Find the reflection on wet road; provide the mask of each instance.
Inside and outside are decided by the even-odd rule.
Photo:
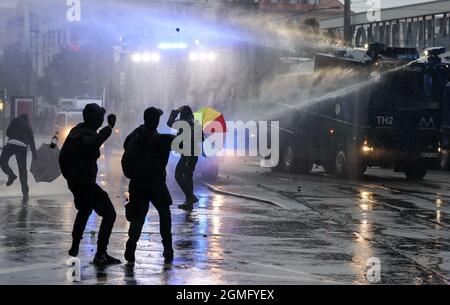
[[[138,260],[134,266],[123,264],[100,269],[90,264],[95,252],[99,220],[94,214],[90,218],[80,252],[82,267],[82,284],[343,284],[371,284],[366,275],[368,259],[375,257],[381,261],[381,283],[418,284],[426,283],[443,284],[450,271],[449,213],[450,184],[445,173],[432,174],[427,181],[412,184],[387,171],[377,170],[369,171],[369,176],[361,181],[348,181],[327,176],[319,170],[308,176],[295,176],[265,172],[250,163],[240,164],[224,164],[217,186],[249,195],[270,196],[270,188],[280,192],[274,194],[275,198],[288,202],[286,209],[259,202],[213,193],[200,185],[197,189],[200,200],[193,212],[187,213],[176,208],[183,198],[171,177],[168,182],[174,198],[172,209],[175,257],[173,264],[164,264],[156,210],[150,210],[136,254]],[[28,205],[22,205],[17,197],[0,197],[0,284],[19,283],[66,284],[66,253],[71,241],[70,234],[75,213],[71,195],[51,194],[47,196],[33,197]],[[118,216],[109,247],[111,254],[122,257],[127,235],[128,224],[124,216],[124,206],[128,183],[118,170],[119,158],[115,156],[102,160],[98,182],[108,190],[117,210]],[[310,208],[302,208],[302,203],[307,204]],[[58,187],[66,187],[62,182]]]

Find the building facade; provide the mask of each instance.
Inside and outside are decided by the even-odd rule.
[[[421,4],[408,5],[399,7],[383,9],[378,10],[374,9],[367,12],[352,14],[351,20],[353,36],[353,44],[358,47],[371,42],[377,42],[382,43],[388,46],[401,47],[414,47],[422,50],[428,47],[437,46],[445,46],[450,47],[450,0],[440,0]],[[337,37],[343,37],[343,17],[324,19],[320,22],[320,30],[332,33]]]

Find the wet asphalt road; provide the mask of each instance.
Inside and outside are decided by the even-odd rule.
[[[328,176],[319,168],[307,176],[280,174],[260,169],[254,159],[221,163],[221,174],[215,185],[224,190],[267,198],[283,204],[278,206],[232,196],[214,193],[197,183],[197,190],[200,200],[193,212],[189,213],[176,208],[183,198],[177,186],[169,178],[169,187],[173,193],[174,203],[172,207],[175,256],[173,264],[163,264],[157,213],[151,208],[137,252],[137,262],[133,267],[123,264],[100,269],[90,264],[94,254],[99,220],[93,213],[88,224],[79,256],[82,266],[81,284],[359,284],[374,284],[366,276],[368,258],[377,257],[381,264],[381,284],[445,284],[450,274],[450,240],[449,227],[450,173],[433,172],[422,182],[412,183],[405,180],[402,175],[379,169],[370,170],[362,181],[349,181]],[[31,198],[29,204],[24,204],[0,182],[0,284],[74,284],[66,281],[66,252],[70,245],[70,233],[75,214],[72,196],[68,193],[63,180],[59,179],[50,186],[31,185]],[[128,225],[124,216],[124,207],[127,185],[119,170],[119,155],[101,161],[99,182],[109,193],[117,209],[118,216],[108,251],[122,259]]]

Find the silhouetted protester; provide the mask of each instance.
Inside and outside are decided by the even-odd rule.
[[[97,160],[100,156],[100,148],[105,141],[109,138],[116,121],[115,115],[111,114],[108,117],[108,125],[96,133],[103,123],[104,119],[105,109],[95,104],[87,104],[83,111],[83,122],[74,127],[70,132],[65,141],[61,150],[59,162],[61,167],[62,174],[66,178],[69,188],[73,194],[75,206],[78,211],[73,228],[72,236],[73,240],[69,255],[74,256],[78,256],[79,246],[89,217],[93,210],[102,217],[97,244],[97,251],[93,263],[97,265],[120,264],[120,260],[113,258],[107,254],[107,248],[112,229],[116,218],[116,213],[112,203],[107,193],[96,183],[96,179],[98,170],[97,164]]]
[[[169,118],[167,124],[171,128],[177,120],[179,114],[179,121],[186,121],[191,127],[191,152],[189,156],[182,154],[175,171],[175,178],[180,187],[185,195],[186,199],[184,203],[179,205],[178,207],[185,210],[192,210],[194,203],[198,202],[198,198],[194,194],[193,175],[198,159],[198,155],[195,154],[195,146],[199,144],[195,142],[194,131],[195,124],[192,109],[188,106],[183,106],[176,110],[172,110]],[[178,136],[181,132],[181,128],[178,133]]]
[[[170,207],[172,200],[170,193],[166,185],[166,169],[171,149],[171,145],[175,136],[168,134],[158,134],[157,129],[162,114],[162,110],[152,107],[145,109],[144,116],[144,124],[135,129],[126,139],[124,143],[125,152],[122,158],[122,166],[125,176],[130,179],[129,188],[129,202],[126,206],[126,217],[130,224],[128,233],[129,238],[126,244],[125,259],[130,263],[134,263],[135,259],[135,252],[138,240],[139,240],[149,207],[150,200],[159,214],[160,222],[160,232],[164,249],[163,255],[166,263],[173,260],[172,236],[171,229],[171,214]]]
[[[29,197],[29,189],[27,181],[27,147],[29,146],[31,150],[33,158],[36,158],[36,152],[34,136],[27,114],[23,114],[12,120],[6,131],[6,136],[8,137],[8,141],[2,151],[0,158],[0,167],[8,177],[8,180],[5,186],[11,186],[17,177],[9,165],[9,159],[13,156],[15,156],[18,165],[19,175],[23,197],[23,202],[27,202]]]

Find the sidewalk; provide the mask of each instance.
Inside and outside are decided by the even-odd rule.
[[[204,183],[211,191],[231,196],[234,196],[249,200],[257,201],[263,204],[270,204],[276,207],[284,209],[309,210],[309,208],[296,201],[286,197],[263,187],[268,186],[273,186],[274,178],[263,174],[272,171],[268,168],[262,168],[259,164],[259,159],[255,158],[241,157],[234,160],[229,159],[219,164],[219,178],[213,183]],[[292,189],[296,188],[296,182],[287,178],[276,178],[277,183],[288,186]],[[239,168],[239,174],[235,173],[237,168]]]

